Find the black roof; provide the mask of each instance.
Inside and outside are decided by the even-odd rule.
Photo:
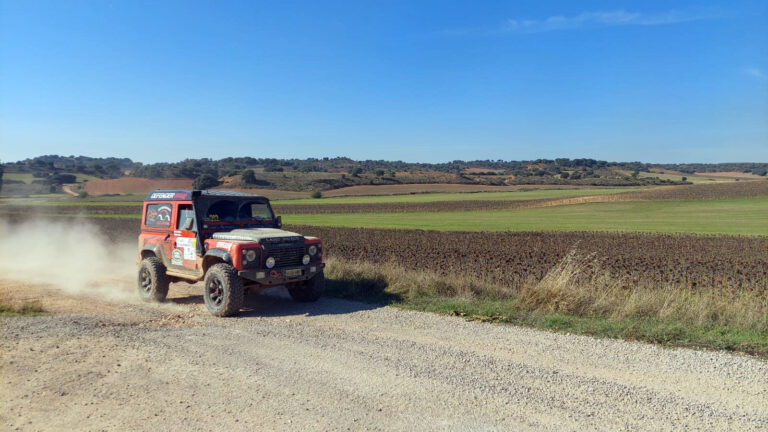
[[[259,195],[227,190],[156,190],[149,193],[146,199],[148,201],[157,201],[190,200],[190,199],[202,196],[221,197],[246,197],[267,199],[266,197]]]

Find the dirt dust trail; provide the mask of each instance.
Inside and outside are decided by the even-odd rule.
[[[204,310],[198,285],[172,284],[169,302],[160,305],[126,301],[123,297],[96,296],[43,283],[0,280],[0,295],[11,301],[38,297],[53,314],[45,316],[0,318],[0,429],[5,430],[457,430],[768,430],[768,362],[728,353],[661,348],[644,344],[551,333],[503,325],[469,322],[456,318],[325,298],[314,304],[295,304],[278,288],[270,295],[249,295],[241,316],[225,319],[212,317]]]

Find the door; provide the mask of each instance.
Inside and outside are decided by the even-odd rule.
[[[176,208],[175,219],[176,225],[173,234],[173,247],[171,265],[180,269],[197,270],[197,241],[196,222],[192,204],[178,204]],[[186,225],[190,222],[191,226]]]

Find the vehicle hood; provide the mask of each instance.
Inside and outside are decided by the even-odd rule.
[[[248,229],[237,229],[227,232],[218,232],[213,234],[212,238],[220,240],[261,242],[265,241],[272,242],[284,242],[299,241],[305,239],[300,234],[276,228],[250,228]]]

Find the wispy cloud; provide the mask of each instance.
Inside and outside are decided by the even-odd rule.
[[[630,26],[652,26],[667,25],[716,18],[721,14],[714,10],[681,11],[673,10],[653,13],[633,12],[622,10],[613,10],[611,11],[586,11],[572,16],[560,15],[555,15],[539,19],[532,19],[514,18],[508,19],[495,28],[454,30],[446,32],[452,34],[468,34],[475,33],[490,34],[513,33],[535,33],[605,27]]]
[[[745,74],[759,79],[768,80],[768,73],[767,73],[762,70],[758,68],[752,67],[748,68],[746,68],[743,70]]]

